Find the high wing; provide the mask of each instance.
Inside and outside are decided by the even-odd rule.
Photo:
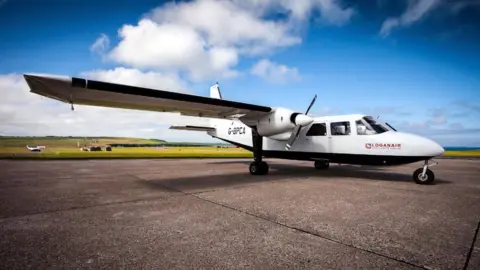
[[[262,106],[207,97],[186,94],[111,83],[66,76],[29,74],[24,74],[25,79],[30,88],[30,92],[67,103],[84,105],[163,112],[177,112],[183,115],[214,118],[228,118],[238,115],[255,118],[266,114],[272,111],[271,107]]]

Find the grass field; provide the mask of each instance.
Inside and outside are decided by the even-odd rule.
[[[185,143],[184,147],[180,146],[170,147],[169,143],[159,140],[150,139],[120,138],[103,137],[97,138],[63,137],[0,137],[0,158],[9,159],[83,159],[106,158],[213,158],[232,158],[253,157],[252,153],[242,149],[233,147],[223,148],[217,148],[217,145],[206,144],[200,147],[194,146],[187,146],[191,144]],[[89,146],[104,146],[109,144],[151,144],[153,147],[113,147],[111,151],[97,151],[93,152],[85,151],[81,151],[78,147]],[[27,149],[25,145],[34,146],[44,146],[47,147],[40,152],[32,152]],[[165,147],[155,147],[159,144],[165,144]]]
[[[183,147],[181,146],[169,147],[167,142],[166,147],[154,147],[153,145],[164,143],[164,141],[151,139],[121,138],[99,137],[101,138],[49,137],[0,137],[0,158],[7,159],[84,159],[107,158],[249,158],[254,157],[252,153],[243,149],[233,147],[223,148],[219,148],[215,145],[208,145],[197,147],[188,146]],[[152,144],[152,147],[126,147],[112,148],[112,151],[101,151],[95,152],[81,151],[77,146],[104,146],[108,144]],[[480,150],[467,150],[463,151],[445,151],[444,156],[455,157],[480,157]],[[42,145],[47,147],[40,152],[32,152],[27,149],[26,145],[33,146]]]

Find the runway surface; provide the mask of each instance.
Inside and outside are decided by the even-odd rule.
[[[3,269],[52,268],[140,268],[144,269],[243,268],[266,269],[305,268],[310,269],[465,269],[480,269],[480,239],[474,239],[480,220],[480,160],[438,160],[440,164],[432,168],[437,178],[434,185],[416,185],[412,179],[412,173],[422,163],[388,168],[332,165],[328,171],[316,171],[310,162],[269,160],[270,174],[266,176],[251,176],[248,172],[249,160],[223,160],[213,159],[183,160],[160,160],[0,161],[2,172],[0,176],[0,258]]]

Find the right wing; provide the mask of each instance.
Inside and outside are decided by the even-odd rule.
[[[153,89],[111,83],[66,76],[25,74],[24,77],[30,88],[30,92],[67,103],[85,105],[129,109],[164,112],[177,112],[183,115],[191,116],[215,118],[228,118],[240,115],[250,118],[260,117],[272,111],[271,107],[250,104],[206,97]]]

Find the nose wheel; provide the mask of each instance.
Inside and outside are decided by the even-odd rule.
[[[418,184],[424,184],[422,185],[430,184],[433,182],[435,178],[434,173],[428,168],[439,164],[436,162],[432,163],[434,164],[429,164],[429,160],[426,160],[424,165],[423,168],[420,168],[414,171],[413,176],[413,180]]]

